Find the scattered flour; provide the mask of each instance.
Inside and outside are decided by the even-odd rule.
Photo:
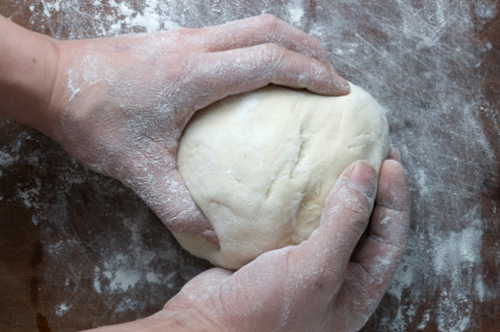
[[[499,129],[500,123],[498,112],[483,96],[480,71],[483,56],[493,48],[490,40],[478,47],[467,38],[498,15],[495,1],[483,0],[468,2],[437,0],[398,0],[391,2],[339,0],[335,2],[319,1],[312,2],[293,0],[282,6],[269,1],[199,2],[146,0],[138,2],[126,0],[94,0],[89,8],[84,8],[80,0],[43,0],[40,9],[33,4],[25,4],[31,13],[32,28],[61,39],[75,39],[112,36],[132,32],[145,32],[212,25],[263,13],[272,13],[319,38],[325,46],[335,67],[350,80],[361,85],[385,105],[391,122],[393,143],[401,152],[411,186],[413,210],[412,229],[406,256],[389,288],[387,298],[395,303],[395,309],[388,313],[381,308],[366,330],[395,331],[426,330],[429,325],[436,326],[440,332],[466,331],[470,329],[474,303],[499,298],[498,289],[489,288],[482,271],[481,253],[487,222],[477,205],[480,184],[484,181],[484,170],[493,169],[494,154],[477,120],[477,111],[484,115]],[[139,311],[146,307],[141,295],[176,289],[180,280],[185,281],[199,272],[178,258],[179,253],[166,241],[158,252],[144,246],[147,236],[143,235],[149,216],[140,210],[135,216],[117,215],[116,220],[129,230],[129,246],[124,247],[105,235],[94,240],[95,250],[86,258],[97,265],[91,267],[92,291],[114,297],[118,312]],[[58,175],[56,202],[45,202],[44,183],[18,188],[10,197],[2,192],[1,201],[15,199],[34,211],[33,227],[49,232],[49,226],[64,229],[70,226],[66,197],[81,186],[91,184],[102,200],[125,194],[111,181],[82,170],[69,159]],[[6,147],[0,147],[0,180],[7,178],[7,173],[22,163],[43,169],[43,158],[63,158],[60,150],[48,156],[41,148],[28,157],[20,150],[31,137],[24,132]],[[65,237],[44,240],[45,258],[56,266],[71,265],[68,253],[84,255],[80,240],[72,239],[70,234]],[[57,316],[68,315],[81,298],[76,297],[55,307]],[[78,284],[84,276],[73,270],[70,279]],[[47,276],[69,288],[53,271],[48,271]],[[158,255],[167,268],[163,270],[157,266]],[[427,303],[436,301],[437,305],[430,308]],[[150,299],[160,304],[161,298]],[[107,227],[96,223],[95,227]]]
[[[158,285],[161,281],[160,279],[161,275],[158,275],[152,272],[150,272],[146,274],[146,280],[151,283],[158,283]]]
[[[6,168],[10,167],[11,165],[19,160],[19,155],[12,156],[6,152],[0,150],[0,166]]]
[[[304,5],[301,0],[296,0],[289,3],[287,9],[288,7],[289,15],[289,23],[295,26],[299,26],[304,16]]]
[[[111,291],[116,291],[114,290],[120,289],[123,291],[127,291],[130,287],[134,287],[137,282],[141,279],[141,276],[136,272],[132,270],[119,269],[113,272],[108,271],[102,272],[110,281],[109,287]]]
[[[62,317],[64,315],[70,310],[71,306],[70,304],[69,306],[65,303],[67,302],[62,302],[56,309],[56,314],[58,317]]]
[[[93,284],[94,288],[95,291],[100,294],[101,292],[101,283],[99,277],[100,277],[101,269],[97,266],[95,266],[94,271],[94,280]]]

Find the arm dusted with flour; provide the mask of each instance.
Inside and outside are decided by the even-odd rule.
[[[316,39],[272,16],[267,15],[202,29],[191,29],[79,41],[58,41],[30,32],[2,19],[0,29],[1,43],[0,66],[2,74],[0,103],[3,115],[35,127],[56,140],[77,160],[93,170],[118,179],[134,190],[154,211],[169,229],[176,232],[194,233],[214,243],[217,239],[208,221],[193,201],[176,168],[176,153],[182,130],[194,112],[226,96],[256,89],[272,83],[297,88],[305,88],[315,93],[332,95],[348,93],[348,85],[328,63],[326,52]]]

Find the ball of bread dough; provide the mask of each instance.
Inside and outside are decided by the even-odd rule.
[[[264,252],[290,245],[295,245],[307,239],[318,226],[326,198],[341,172],[351,163],[357,160],[367,160],[378,170],[389,151],[388,125],[381,107],[367,92],[352,84],[349,95],[337,97],[325,96],[275,86],[271,86],[252,92],[229,97],[196,113],[186,128],[180,142],[177,161],[179,170],[193,198],[211,222],[220,242],[220,249],[194,235],[186,234],[174,234],[181,245],[195,256],[205,258],[215,265],[230,269],[238,269]]]

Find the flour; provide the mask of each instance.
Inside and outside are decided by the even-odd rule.
[[[471,219],[478,215],[475,211],[466,216],[465,220],[470,221],[467,227],[458,232],[452,232],[444,238],[436,237],[433,248],[434,266],[437,277],[443,280],[451,279],[453,282],[449,291],[437,295],[440,297],[440,303],[437,314],[438,325],[442,331],[464,331],[469,327],[470,317],[473,307],[472,303],[475,297],[480,297],[484,296],[484,286],[481,275],[471,271],[476,271],[481,264],[480,254],[483,232],[481,222],[482,221]]]
[[[25,206],[29,208],[33,207],[35,208],[39,208],[39,206],[35,201],[37,196],[40,194],[39,189],[35,188],[31,188],[33,189],[19,190],[18,189],[18,193],[17,197],[22,200]]]
[[[112,273],[108,271],[102,273],[110,280],[109,287],[110,291],[115,291],[119,289],[123,291],[127,291],[130,288],[135,286],[137,282],[141,279],[141,276],[134,271],[130,270],[118,269]]]
[[[71,307],[71,305],[69,306],[65,303],[67,302],[63,302],[57,307],[56,311],[56,315],[60,317],[61,317],[66,314]]]
[[[94,269],[94,278],[93,285],[95,292],[99,293],[100,294],[102,292],[100,278],[101,269],[97,266],[95,266]]]
[[[185,282],[201,272],[200,268],[193,267],[193,261],[175,245],[175,241],[141,201],[131,192],[111,179],[86,170],[67,155],[64,151],[48,138],[31,131],[23,131],[17,134],[13,131],[10,144],[0,147],[0,169],[4,175],[0,179],[0,202],[31,213],[25,226],[27,231],[37,230],[40,247],[31,248],[32,244],[27,243],[27,250],[40,251],[44,261],[42,273],[45,283],[34,291],[41,294],[38,298],[53,298],[54,293],[63,294],[64,298],[54,298],[56,304],[51,308],[47,302],[39,304],[53,311],[54,318],[70,319],[74,313],[79,311],[84,303],[97,303],[101,294],[116,305],[109,317],[122,320],[133,312],[144,312],[174,295],[180,289],[179,280]],[[110,203],[119,196],[126,204],[119,213],[110,212]],[[165,235],[159,242],[146,245],[151,237],[151,232],[163,231]],[[93,209],[101,205],[100,213],[95,211],[97,218],[86,219],[87,209]],[[89,191],[96,193],[95,199],[86,195]],[[74,218],[83,217],[84,222],[75,222]],[[147,299],[141,297],[152,290]],[[80,211],[72,210],[80,204]],[[182,266],[181,262],[187,262],[187,267]],[[89,268],[86,262],[93,262]],[[24,170],[19,174],[16,170]]]
[[[146,274],[146,280],[150,283],[155,283],[159,284],[161,283],[161,279],[160,279],[162,276],[155,273],[150,272]]]
[[[289,3],[287,9],[288,7],[289,15],[289,23],[294,26],[299,26],[304,16],[304,8],[303,10],[304,5],[302,4],[300,0],[296,0]]]
[[[12,156],[9,154],[3,151],[0,151],[0,166],[6,168],[10,167],[13,163],[19,160],[19,156],[18,155]]]
[[[453,274],[462,273],[462,270],[472,269],[472,265],[480,261],[480,253],[482,236],[483,234],[481,220],[472,220],[469,226],[459,232],[452,232],[444,238],[436,237],[433,248],[434,268],[438,275],[451,276],[455,279],[461,279]]]
[[[439,0],[355,1],[287,1],[235,1],[189,2],[177,0],[166,1],[96,0],[86,7],[80,0],[45,0],[36,4],[17,2],[31,13],[31,28],[63,40],[113,36],[125,33],[177,29],[182,26],[196,28],[265,13],[271,13],[319,38],[325,46],[334,65],[346,78],[366,89],[389,110],[387,116],[390,121],[392,143],[401,152],[411,187],[412,199],[412,227],[407,253],[376,316],[369,321],[365,331],[425,331],[430,325],[442,332],[471,330],[474,310],[484,301],[500,298],[499,290],[486,280],[480,255],[488,226],[496,222],[485,217],[477,203],[485,175],[494,173],[494,151],[478,120],[483,116],[499,131],[500,113],[484,96],[481,68],[484,57],[493,47],[491,41],[483,40],[478,47],[471,42],[477,31],[498,15],[495,1],[481,0],[468,2]],[[88,257],[92,279],[90,293],[113,297],[122,312],[141,311],[140,293],[160,293],[166,288],[174,289],[201,270],[190,266],[167,241],[154,248],[145,247],[147,223],[155,222],[136,200],[132,205],[137,212],[115,213],[114,222],[131,222],[131,213],[140,226],[135,229],[123,223],[127,233],[120,238],[130,240],[130,247],[124,247],[107,234],[113,231],[99,221],[91,221],[94,228],[105,229],[99,239],[89,235],[97,248]],[[32,153],[39,158],[30,162],[43,168],[43,159],[62,160],[55,188],[28,183],[39,192],[28,193],[29,185],[2,194],[2,202],[13,200],[34,211],[33,227],[49,232],[50,227],[62,228],[71,226],[65,200],[50,201],[40,193],[55,191],[76,200],[87,185],[103,200],[111,200],[118,195],[134,200],[132,195],[112,181],[84,170],[65,157],[63,152],[53,147],[49,156],[40,144]],[[0,148],[0,181],[5,181],[15,168],[29,163],[20,149],[30,141],[27,135],[19,135],[8,146]],[[45,239],[46,263],[53,262],[57,272],[61,265],[71,265],[67,253],[81,254],[83,249],[66,234],[60,239]],[[64,303],[66,318],[81,299],[76,297]],[[163,272],[150,256],[162,251]],[[76,270],[71,276],[77,284],[84,279]],[[115,261],[117,254],[130,255],[129,261]],[[59,241],[66,251],[50,246]],[[497,213],[496,203],[492,202],[492,212]],[[53,276],[55,271],[47,271],[47,277]],[[156,306],[163,301],[157,296]],[[437,300],[437,306],[427,305]]]

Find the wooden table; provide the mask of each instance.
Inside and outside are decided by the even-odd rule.
[[[197,1],[109,1],[49,0],[41,1],[0,0],[0,14],[27,28],[62,39],[87,38],[171,28],[178,25],[196,28],[263,13],[272,13],[321,39],[328,51],[331,60],[343,76],[366,89],[387,108],[393,145],[401,151],[411,187],[412,201],[411,234],[405,258],[383,301],[363,331],[499,331],[500,303],[500,129],[500,4],[496,1],[326,1]],[[171,235],[135,194],[116,181],[88,171],[68,157],[58,145],[43,135],[11,121],[0,120],[0,331],[69,331],[136,319],[154,313],[191,278],[210,266],[181,250]]]

